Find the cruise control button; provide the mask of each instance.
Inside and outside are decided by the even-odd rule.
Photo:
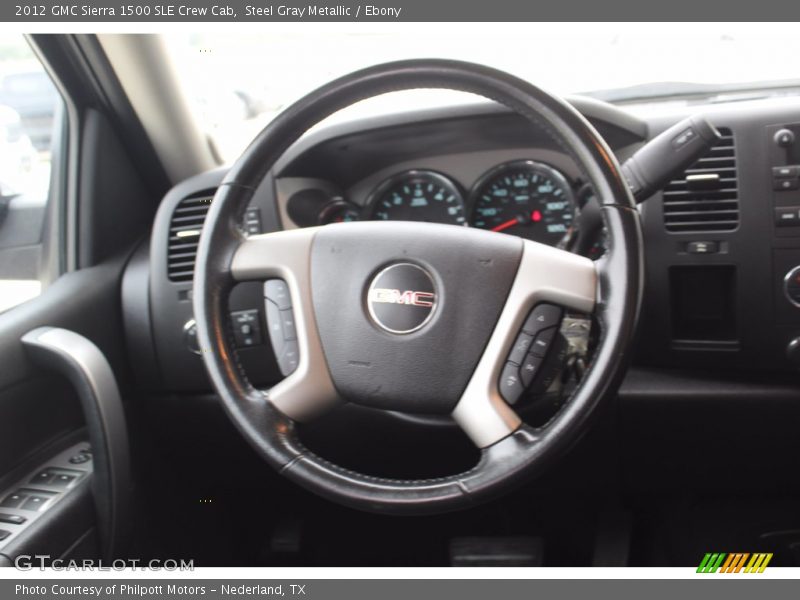
[[[523,386],[527,388],[533,381],[539,372],[544,359],[533,354],[529,353],[525,358],[519,368],[519,371]]]
[[[286,282],[280,279],[270,279],[265,284],[265,296],[272,301],[282,310],[286,309],[291,307],[291,300],[288,288]]]
[[[555,328],[551,328],[542,331],[537,335],[531,347],[531,353],[538,357],[544,357],[550,347],[557,330]]]
[[[272,339],[274,335],[283,339],[281,321],[281,311],[273,300],[267,299],[266,306],[267,320],[270,338]]]
[[[522,361],[529,350],[533,340],[532,336],[524,333],[520,333],[516,340],[508,357],[508,361],[519,365]]]
[[[499,389],[502,396],[509,404],[514,404],[520,397],[524,391],[524,387],[521,381],[517,365],[511,363],[507,363],[504,368],[501,374],[499,384]]]
[[[297,336],[293,310],[290,308],[285,310],[281,310],[280,314],[282,330],[282,334],[285,340],[296,340]]]
[[[535,335],[540,331],[547,328],[553,327],[559,324],[562,314],[562,309],[557,306],[549,304],[538,304],[531,312],[524,324],[522,330],[527,334]]]
[[[299,347],[297,341],[286,341],[282,353],[277,358],[279,367],[283,375],[287,376],[293,372],[297,367],[299,363]]]

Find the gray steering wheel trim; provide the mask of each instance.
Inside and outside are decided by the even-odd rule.
[[[278,471],[307,489],[343,505],[368,511],[396,514],[430,514],[463,508],[489,499],[519,485],[549,465],[584,433],[597,406],[610,394],[614,393],[623,375],[641,301],[643,262],[641,231],[635,204],[611,151],[593,127],[569,105],[522,80],[490,68],[455,61],[417,60],[386,64],[362,70],[329,83],[279,114],[259,135],[231,169],[212,202],[198,249],[194,283],[194,309],[200,345],[211,350],[202,354],[209,376],[230,418],[253,447]],[[538,430],[522,424],[509,435],[482,449],[480,461],[469,471],[447,477],[422,480],[396,480],[372,477],[339,467],[310,452],[299,441],[294,421],[269,401],[269,395],[252,388],[237,360],[226,308],[229,293],[236,281],[232,273],[233,256],[245,240],[238,224],[255,189],[289,146],[313,125],[338,110],[356,102],[382,93],[419,88],[445,88],[477,94],[504,104],[547,131],[578,164],[600,200],[609,243],[606,255],[597,264],[597,286],[595,316],[601,332],[593,361],[569,401],[549,423]]]

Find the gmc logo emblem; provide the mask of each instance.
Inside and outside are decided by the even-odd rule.
[[[369,297],[370,302],[406,305],[422,307],[432,307],[434,302],[435,296],[433,293],[408,290],[402,292],[398,289],[378,288],[374,288],[370,290]]]

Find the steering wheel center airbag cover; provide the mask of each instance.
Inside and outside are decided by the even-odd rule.
[[[419,413],[449,413],[460,398],[497,322],[518,269],[523,245],[517,238],[447,225],[420,223],[382,223],[372,222],[320,229],[315,237],[311,258],[312,295],[322,345],[335,387],[347,400],[377,408]]]
[[[389,265],[378,273],[373,279],[367,291],[366,301],[369,314],[375,324],[385,331],[399,335],[411,333],[424,327],[431,319],[437,306],[437,293],[433,278],[423,266],[407,262],[398,262]]]

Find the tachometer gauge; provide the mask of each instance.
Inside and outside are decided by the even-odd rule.
[[[532,161],[516,161],[501,165],[485,174],[474,186],[470,199],[472,226],[515,235],[554,246],[563,242],[571,232],[575,213],[575,204],[571,186],[562,174],[548,165]]]
[[[451,180],[436,172],[424,170],[412,170],[393,176],[379,185],[373,193],[369,202],[371,218],[378,220],[395,220],[418,221],[459,225],[466,225],[466,220],[463,196]]]

